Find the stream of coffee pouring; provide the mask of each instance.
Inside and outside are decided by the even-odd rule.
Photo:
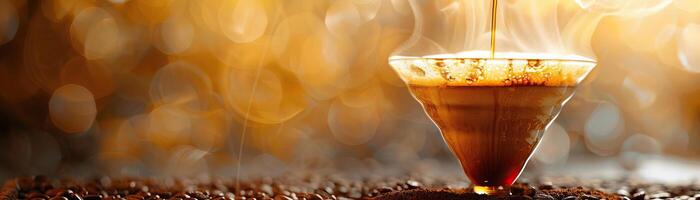
[[[491,29],[490,53],[491,58],[493,59],[495,58],[496,38],[496,26],[497,20],[496,22],[497,16],[497,12],[498,0],[493,0],[492,7]]]

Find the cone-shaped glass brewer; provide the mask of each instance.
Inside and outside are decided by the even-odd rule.
[[[416,20],[414,34],[390,59],[390,64],[408,86],[412,94],[422,105],[426,112],[439,128],[445,141],[458,159],[476,193],[499,194],[508,193],[510,187],[520,174],[539,142],[545,130],[557,116],[561,108],[573,94],[575,88],[595,66],[595,61],[586,57],[568,54],[563,43],[546,41],[542,38],[551,36],[546,31],[558,30],[556,20],[548,25],[545,19],[530,31],[542,31],[541,33],[521,32],[530,35],[499,39],[499,35],[505,36],[519,33],[519,27],[508,26],[510,17],[525,23],[534,23],[525,17],[535,15],[532,20],[537,20],[548,13],[537,6],[550,7],[539,0],[503,0],[497,1],[463,0],[458,1],[409,1]],[[519,42],[522,38],[529,37],[542,40],[539,47],[530,40]],[[500,31],[496,30],[499,24],[505,27]]]

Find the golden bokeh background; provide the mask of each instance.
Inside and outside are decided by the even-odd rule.
[[[342,169],[361,173],[384,166],[401,170],[417,167],[415,163],[445,163],[456,165],[437,131],[388,64],[387,59],[412,33],[414,18],[407,0],[66,0],[43,1],[0,0],[0,169],[0,179],[29,174],[88,176],[97,174],[167,176],[235,176],[272,175],[295,170]],[[615,158],[624,169],[634,170],[639,161],[654,156],[675,157],[692,160],[700,158],[700,0],[662,0],[647,8],[630,8],[630,12],[610,11],[589,5],[597,5],[595,0],[560,0],[568,5],[605,11],[594,28],[591,42],[598,66],[549,130],[529,168],[546,168],[590,157]],[[437,0],[434,4],[446,4],[447,0]]]

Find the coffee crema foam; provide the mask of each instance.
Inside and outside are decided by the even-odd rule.
[[[537,56],[545,58],[525,58],[516,55],[511,58],[503,57],[490,58],[474,57],[445,56],[435,55],[437,56],[413,57],[391,57],[389,62],[405,82],[410,85],[437,86],[551,86],[575,86],[597,65],[593,60],[585,59],[559,58],[544,56]]]

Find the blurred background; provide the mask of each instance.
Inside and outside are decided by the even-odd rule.
[[[0,0],[0,180],[23,175],[45,174],[53,176],[87,177],[103,174],[121,176],[248,177],[277,175],[302,171],[343,171],[355,174],[420,172],[433,173],[443,172],[462,173],[437,130],[388,64],[386,59],[413,33],[414,15],[407,0],[101,0],[60,0],[46,1]],[[541,145],[526,169],[526,174],[553,173],[576,166],[587,169],[590,176],[645,174],[651,178],[700,177],[700,21],[700,0],[550,0],[557,6],[590,14],[590,45],[598,65],[546,133]],[[421,1],[427,6],[453,6],[461,1]],[[591,163],[600,163],[600,170],[591,170]]]

